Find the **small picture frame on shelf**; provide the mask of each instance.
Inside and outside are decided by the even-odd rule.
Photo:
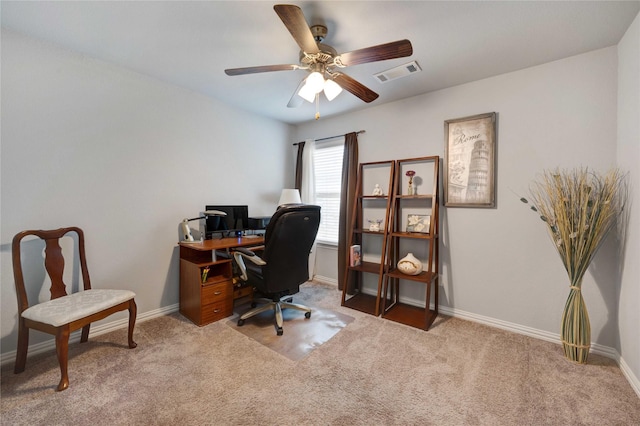
[[[350,248],[350,266],[352,267],[361,265],[361,246],[359,245],[352,245]]]
[[[428,234],[430,226],[430,215],[425,215],[409,214],[407,218],[407,223],[406,232],[424,233]]]
[[[368,230],[372,232],[381,232],[381,231],[380,227],[383,221],[382,219],[375,219],[373,220],[369,219],[368,222],[369,222],[369,226]]]

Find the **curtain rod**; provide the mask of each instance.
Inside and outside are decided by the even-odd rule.
[[[332,136],[318,139],[313,140],[316,142],[324,141],[328,140],[333,139],[344,136],[345,135],[334,135],[336,136]],[[363,133],[365,133],[365,130],[361,130],[356,132],[357,135]],[[299,145],[299,144],[304,142],[305,141],[300,141],[302,142],[293,143],[294,146]]]

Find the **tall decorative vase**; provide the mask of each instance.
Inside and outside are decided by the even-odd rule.
[[[590,321],[585,303],[581,293],[581,282],[576,285],[572,285],[568,298],[566,302],[562,317],[561,332],[561,336],[564,354],[566,358],[577,363],[583,364],[587,363],[591,339]]]

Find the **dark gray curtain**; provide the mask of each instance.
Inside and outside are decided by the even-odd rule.
[[[355,199],[356,189],[356,181],[358,166],[358,148],[357,133],[353,132],[345,135],[345,139],[342,172],[342,184],[340,206],[338,253],[338,281],[339,289],[343,290],[344,284],[347,280],[347,261],[349,233],[353,226],[352,219],[353,204]],[[348,280],[350,284],[350,288],[355,280]],[[350,289],[347,289],[350,294]]]
[[[295,175],[295,189],[301,190],[302,182],[303,158],[303,154],[305,142],[299,142],[298,147],[296,160]]]

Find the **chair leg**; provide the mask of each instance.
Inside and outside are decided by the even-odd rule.
[[[18,342],[16,356],[16,361],[14,369],[14,374],[22,373],[25,369],[28,348],[29,334],[29,328],[24,325],[24,320],[21,316],[19,320],[18,333]]]
[[[133,333],[136,320],[137,310],[137,306],[134,299],[131,299],[129,303],[129,315],[128,338],[128,342],[129,348],[133,349],[137,347],[137,343],[133,339]]]
[[[90,324],[88,324],[82,328],[80,343],[84,343],[88,341],[88,339],[90,328]]]
[[[292,309],[305,312],[311,312],[311,308],[308,307],[303,305],[294,303],[286,302],[282,301],[284,302],[280,302],[282,309]]]
[[[244,313],[239,319],[240,320],[244,320],[261,313],[273,309],[274,302],[270,300],[267,301],[270,302],[266,304],[252,309],[251,310]],[[241,325],[243,324],[239,324],[237,325]]]
[[[68,371],[68,347],[70,332],[69,326],[67,325],[58,328],[56,336],[56,350],[61,372],[61,378],[56,391],[62,391],[68,388],[69,384]]]
[[[279,336],[283,335],[283,318],[281,304],[279,303],[275,303],[274,309],[276,325],[277,327],[277,335]]]

